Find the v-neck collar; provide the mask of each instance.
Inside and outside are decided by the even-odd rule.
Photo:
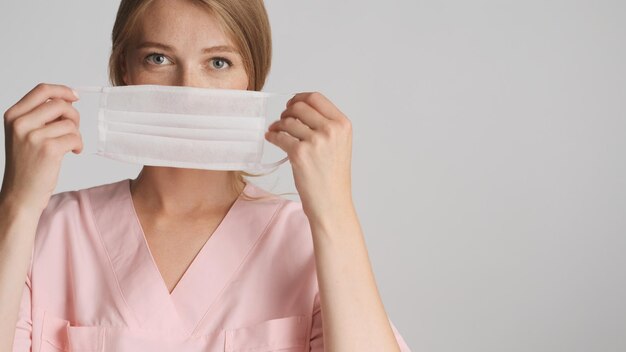
[[[222,220],[215,229],[208,240],[203,245],[177,283],[171,293],[169,291],[161,274],[155,259],[149,246],[145,232],[139,218],[136,208],[132,199],[131,184],[131,180],[127,179],[128,183],[127,187],[124,188],[128,190],[127,198],[131,200],[128,204],[136,223],[137,232],[144,244],[153,265],[161,280],[163,288],[169,297],[174,297],[182,283],[196,264],[196,258],[202,257],[209,240],[221,232],[222,224],[227,222],[227,218],[231,215],[241,201],[242,194],[239,194],[227,212]],[[250,183],[246,183],[242,193],[249,192],[251,185]]]
[[[119,289],[132,313],[138,329],[157,329],[184,336],[194,335],[204,319],[260,237],[283,202],[279,197],[261,201],[246,201],[240,194],[216,229],[193,260],[171,293],[165,284],[152,255],[135,210],[130,189],[130,178],[110,184],[91,188],[90,197],[95,221],[118,281]],[[248,182],[243,191],[250,196],[262,196],[270,194]]]

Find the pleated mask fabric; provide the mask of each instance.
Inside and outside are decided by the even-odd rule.
[[[272,171],[288,160],[288,156],[273,163],[262,164],[266,126],[267,102],[270,97],[294,95],[244,90],[201,88],[197,87],[152,85],[130,85],[126,86],[92,86],[72,87],[80,93],[99,93],[98,126],[98,148],[95,154],[115,160],[145,165],[214,170],[240,170],[256,174]]]

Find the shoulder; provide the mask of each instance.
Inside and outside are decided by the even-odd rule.
[[[295,229],[299,229],[309,231],[310,227],[308,219],[306,215],[303,210],[302,204],[301,202],[285,199],[284,198],[284,203],[279,214],[278,214],[281,221],[285,222],[285,225]]]
[[[301,202],[287,199],[279,195],[275,195],[267,193],[268,199],[260,202],[255,206],[254,214],[248,214],[252,217],[264,217],[263,229],[259,229],[259,236],[252,255],[248,257],[248,268],[255,268],[251,271],[263,277],[270,276],[274,277],[273,282],[283,282],[279,286],[292,288],[300,286],[306,288],[307,292],[315,292],[317,285],[315,270],[314,243],[308,219],[303,210]],[[271,204],[272,212],[265,212],[265,215],[258,215],[264,213],[263,204]],[[268,268],[268,273],[260,273],[261,268]],[[263,193],[257,188],[252,193],[258,194]],[[252,220],[244,219],[243,224],[249,224]]]
[[[87,211],[88,202],[95,196],[102,195],[111,195],[117,187],[117,190],[127,179],[110,183],[98,185],[86,188],[79,189],[60,192],[52,195],[40,218],[40,222],[56,218],[68,216],[75,216]]]
[[[94,254],[99,243],[91,205],[92,191],[105,191],[109,192],[116,187],[120,187],[124,181],[118,181],[113,183],[74,190],[60,192],[52,195],[38,220],[31,260],[31,274],[33,270],[45,273],[38,278],[49,276],[62,276],[73,257],[78,253],[84,258]]]
[[[260,204],[273,204],[276,208],[272,221],[273,226],[286,230],[295,231],[293,230],[309,231],[310,228],[307,216],[304,212],[301,202],[288,199],[280,195],[274,194],[254,184],[250,184],[250,186],[246,188],[246,194],[256,197],[264,197],[265,200],[260,202]]]
[[[64,243],[76,234],[86,234],[93,230],[93,210],[94,200],[97,205],[98,199],[109,199],[114,196],[114,191],[122,186],[125,180],[74,190],[60,192],[52,195],[46,207],[40,216],[37,227],[35,241],[35,247],[50,247],[50,243]]]

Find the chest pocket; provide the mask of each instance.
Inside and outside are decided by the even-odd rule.
[[[222,333],[203,336],[195,341],[183,341],[172,343],[166,343],[157,337],[142,340],[131,334],[119,334],[113,331],[108,331],[102,326],[72,326],[69,321],[55,316],[45,311],[42,322],[41,349],[32,351],[49,352],[118,352],[135,351],[142,346],[151,351],[163,351],[182,350],[186,351],[265,352],[277,351],[284,352],[308,351],[307,336],[307,329],[310,316],[302,315],[284,317],[265,321],[248,326],[222,330]]]
[[[224,352],[263,352],[278,351],[285,352],[308,351],[307,340],[308,317],[304,315],[291,316],[269,320],[249,326],[225,330],[225,339]]]
[[[86,352],[102,352],[104,343],[104,328],[97,326],[71,326],[69,321],[58,318],[46,312],[44,314],[42,328],[41,352],[55,352],[59,351]]]

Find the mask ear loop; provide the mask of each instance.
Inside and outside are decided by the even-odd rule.
[[[279,166],[289,160],[288,155],[280,160],[275,162],[257,165],[257,166],[251,169],[246,170],[247,172],[258,173],[267,173],[267,172],[271,173],[277,170]],[[267,94],[270,96],[277,96],[288,97],[293,98],[297,93],[277,93],[273,92]]]
[[[264,164],[255,165],[253,168],[248,168],[243,171],[254,174],[261,173],[267,173],[267,172],[271,173],[275,171],[280,165],[284,163],[288,160],[288,156],[287,156],[282,159],[278,161],[270,163]]]

